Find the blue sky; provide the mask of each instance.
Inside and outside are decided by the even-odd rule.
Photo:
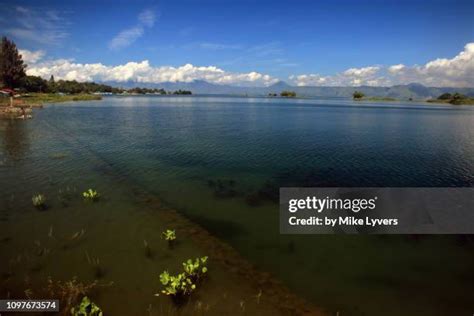
[[[331,78],[332,82],[346,82],[334,78],[352,68],[378,67],[372,79],[386,75],[389,66],[403,64],[409,69],[441,58],[452,59],[465,49],[466,44],[474,42],[474,1],[240,1],[234,0],[200,1],[21,1],[4,1],[0,17],[0,32],[16,41],[20,48],[29,52],[42,51],[42,60],[56,60],[65,59],[82,64],[100,64],[110,67],[148,60],[149,67],[171,66],[177,68],[187,64],[205,67],[213,66],[230,74],[247,74],[253,72],[287,81],[298,76],[320,76],[315,78]],[[470,84],[471,78],[462,78],[453,83],[461,85]],[[417,80],[422,71],[405,77]],[[378,83],[400,83],[398,79]]]

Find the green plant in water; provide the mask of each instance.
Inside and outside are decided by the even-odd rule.
[[[208,270],[206,265],[208,257],[206,256],[205,256],[201,258],[197,258],[193,261],[192,259],[188,259],[187,261],[183,263],[183,267],[185,272],[187,276],[194,280],[199,280],[207,271]]]
[[[207,261],[208,257],[206,256],[201,258],[196,258],[195,260],[189,259],[183,263],[184,272],[176,275],[171,275],[166,271],[160,274],[160,281],[165,287],[162,291],[163,294],[170,296],[178,303],[192,293],[197,287],[197,283],[208,270],[205,265]]]
[[[76,316],[102,316],[103,314],[102,310],[86,296],[84,296],[80,304],[75,307],[71,308],[71,315]]]
[[[192,281],[185,273],[181,273],[175,276],[171,275],[166,271],[160,274],[160,281],[165,287],[161,292],[166,295],[171,296],[176,299],[177,298],[181,298],[190,294],[196,289],[196,285]]]
[[[90,189],[86,190],[88,191],[83,192],[83,196],[85,200],[93,201],[97,201],[98,200],[100,196],[98,192],[94,190]]]
[[[172,242],[176,240],[176,235],[175,230],[172,230],[168,229],[162,233],[163,236],[166,241],[171,242]]]
[[[37,194],[32,197],[32,202],[35,207],[41,209],[45,207],[46,205],[46,200],[45,196],[41,194]]]

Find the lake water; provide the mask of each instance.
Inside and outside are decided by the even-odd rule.
[[[94,279],[84,271],[83,254],[97,253],[109,265],[104,279],[118,282],[110,296],[102,295],[102,304],[111,306],[126,293],[133,295],[134,290],[124,285],[136,279],[146,282],[146,273],[158,273],[162,266],[143,263],[128,252],[143,241],[159,243],[162,226],[153,212],[144,211],[134,197],[134,189],[141,188],[233,247],[260,270],[269,272],[298,295],[334,314],[347,315],[423,315],[472,314],[474,286],[474,255],[472,238],[461,236],[285,236],[279,235],[278,212],[278,188],[282,186],[364,186],[377,187],[410,186],[474,186],[474,107],[399,103],[356,102],[340,99],[327,100],[217,97],[144,97],[107,97],[103,100],[52,105],[35,112],[32,121],[0,121],[0,249],[11,264],[0,265],[6,284],[16,288],[28,270],[39,288],[41,278],[52,274],[59,278],[68,278],[73,275]],[[11,260],[39,242],[44,244],[53,226],[55,235],[69,235],[86,228],[89,235],[87,246],[81,245],[41,262],[40,269],[31,263],[19,264],[23,270],[13,271]],[[93,207],[73,198],[63,210],[58,196],[64,191],[81,192],[91,186],[102,192],[105,199]],[[50,209],[39,213],[31,205],[31,196],[38,192],[53,197]],[[190,244],[179,250],[183,256],[196,252]],[[152,285],[138,289],[137,297],[151,291]],[[124,260],[129,260],[130,268],[124,269]],[[142,311],[147,302],[136,309]]]

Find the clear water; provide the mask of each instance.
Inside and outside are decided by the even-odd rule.
[[[57,221],[55,228],[75,232],[85,225],[93,227],[95,222],[105,226],[94,233],[96,243],[108,246],[116,279],[131,278],[131,273],[120,269],[120,260],[129,255],[117,245],[132,239],[138,244],[144,239],[139,229],[145,229],[148,239],[158,238],[149,223],[153,215],[136,214],[139,207],[127,191],[129,184],[143,188],[237,249],[242,255],[261,269],[270,272],[297,294],[334,313],[338,311],[343,315],[438,315],[472,313],[474,256],[472,240],[465,236],[430,236],[419,238],[411,236],[279,236],[277,195],[279,186],[474,186],[474,108],[410,103],[365,103],[346,100],[319,100],[213,97],[108,97],[101,101],[52,105],[36,112],[33,121],[1,122],[0,177],[0,193],[4,232],[31,229],[33,221],[45,221],[35,227],[47,235],[50,226],[44,218],[51,215],[40,215],[31,210],[31,194],[40,191],[56,191],[67,186],[80,188],[96,187],[107,195],[108,212],[79,213],[82,206],[72,206],[73,214],[57,213],[48,221]],[[133,229],[129,239],[107,234],[108,222],[120,222],[120,231]],[[14,254],[15,238],[9,244],[9,253]],[[71,257],[64,254],[64,263]]]

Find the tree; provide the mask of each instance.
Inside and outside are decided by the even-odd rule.
[[[26,76],[22,83],[22,88],[29,92],[47,92],[49,91],[48,82],[40,77],[36,76]]]
[[[353,94],[353,99],[361,99],[365,96],[362,92],[358,91],[355,91]]]
[[[280,96],[285,97],[296,97],[296,92],[292,91],[282,91],[280,94]]]
[[[22,57],[19,53],[17,48],[14,42],[9,40],[5,37],[3,37],[0,47],[0,83],[9,88],[15,88],[19,87],[22,83],[26,76],[25,72],[26,66],[23,62]]]
[[[53,75],[51,75],[49,80],[48,83],[48,92],[52,93],[56,93],[57,92],[57,88],[55,80]]]
[[[173,92],[173,94],[178,95],[191,95],[192,93],[192,92],[187,90],[183,90],[179,89],[179,90]]]
[[[466,96],[457,92],[453,94],[452,99],[456,100],[460,100],[468,98]]]
[[[449,93],[445,93],[441,94],[438,98],[440,100],[448,100],[452,99],[452,95]]]

